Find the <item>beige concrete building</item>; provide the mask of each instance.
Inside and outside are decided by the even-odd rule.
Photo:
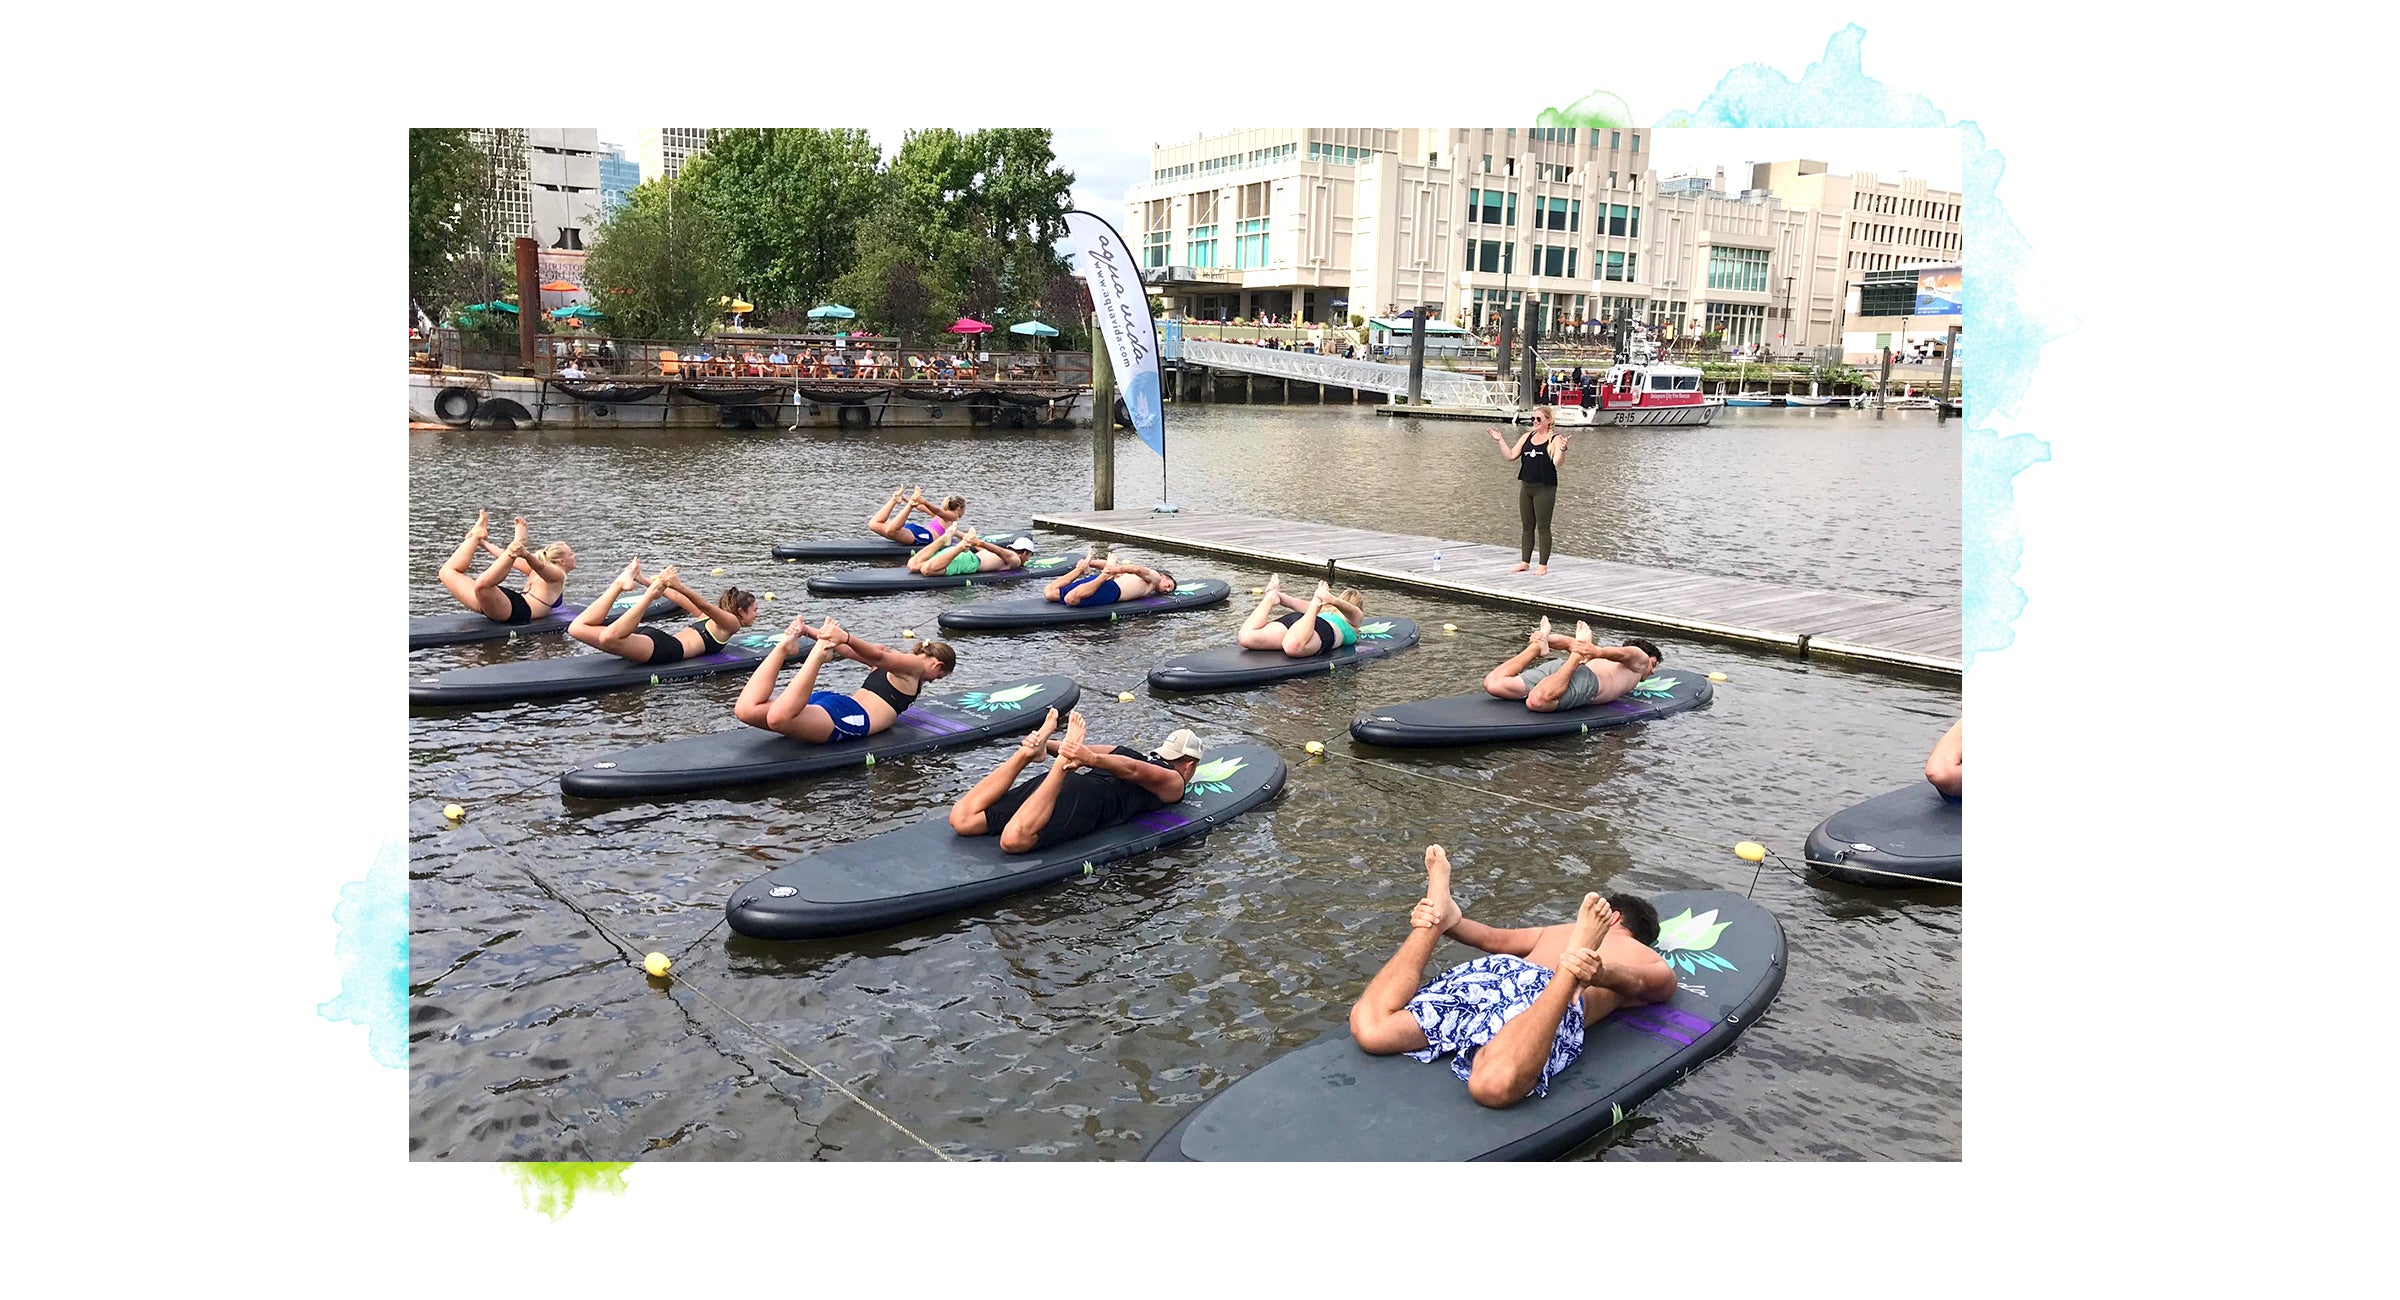
[[[1871,272],[1960,259],[1960,197],[1914,180],[1838,175],[1811,159],[1755,165],[1750,187],[1733,196],[1697,177],[1661,188],[1649,167],[1646,128],[1304,128],[1240,130],[1153,149],[1153,177],[1128,191],[1125,229],[1153,289],[1175,313],[1194,319],[1271,317],[1308,323],[1385,314],[1420,303],[1479,332],[1530,300],[1543,333],[1598,329],[1598,323],[1626,317],[1688,338],[1720,330],[1729,345],[1754,345],[1780,355],[1831,351],[1856,332],[1860,279]]]
[[[495,233],[504,248],[520,237],[533,236],[543,249],[583,250],[599,221],[601,209],[599,163],[603,155],[596,128],[470,128],[470,132],[492,160],[492,214]]]
[[[1772,192],[1783,203],[1815,212],[1820,229],[1819,246],[1832,263],[1830,273],[1821,262],[1815,269],[1819,277],[1837,276],[1841,311],[1829,340],[1841,344],[1846,359],[1865,360],[1881,349],[1931,343],[1943,337],[1958,317],[1913,318],[1890,307],[1913,300],[1915,294],[1898,292],[1897,285],[1913,282],[1914,268],[1958,267],[1963,259],[1963,193],[1931,188],[1922,179],[1902,176],[1888,180],[1868,171],[1841,176],[1814,159],[1753,164],[1752,187]]]
[[[1643,130],[1571,128],[1301,128],[1244,129],[1153,150],[1153,178],[1128,192],[1125,230],[1153,287],[1179,314],[1199,318],[1271,316],[1317,322],[1426,304],[1445,317],[1481,327],[1505,304],[1533,301],[1547,329],[1581,321],[1592,309],[1596,283],[1630,285],[1640,273],[1638,208],[1648,183]]]
[[[635,157],[640,167],[640,177],[643,182],[675,177],[688,157],[704,150],[717,128],[642,128],[638,137]]]

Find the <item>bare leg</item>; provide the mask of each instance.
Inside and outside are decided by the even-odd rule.
[[[1002,830],[1000,839],[1003,852],[1014,854],[1032,851],[1055,811],[1058,793],[1065,777],[1076,766],[1062,753]],[[1063,740],[1066,745],[1081,745],[1085,734],[1085,722],[1079,711],[1071,711]]]
[[[505,598],[494,593],[469,574],[469,568],[479,552],[488,546],[488,520],[486,512],[479,511],[477,521],[470,528],[460,546],[439,571],[439,578],[446,590],[465,607],[491,618],[505,620],[512,611]],[[509,562],[504,559],[493,567],[503,567]]]
[[[941,575],[957,555],[970,548],[971,542],[968,534],[954,533],[936,537],[909,565],[923,575]]]
[[[834,730],[831,717],[821,708],[811,709],[809,702],[820,669],[833,652],[833,641],[821,636],[814,641],[791,682],[768,706],[765,716],[767,729],[811,743],[823,743],[832,737]]]
[[[605,622],[607,613],[621,596],[633,587],[638,573],[638,557],[629,563],[594,602],[584,608],[569,625],[568,632],[572,638],[599,649],[609,650],[607,641],[613,631]]]
[[[1582,649],[1570,649],[1567,664],[1535,685],[1526,695],[1526,705],[1531,711],[1546,712],[1556,711],[1570,686],[1574,673],[1593,660],[1596,656],[1584,654]],[[1586,642],[1578,643],[1585,648],[1593,648]]]
[[[1517,678],[1535,662],[1548,653],[1550,636],[1548,619],[1544,615],[1525,649],[1488,673],[1483,684],[1487,693],[1499,698],[1517,700],[1527,698],[1527,687]]]
[[[798,640],[808,634],[803,614],[795,618],[747,681],[735,707],[736,720],[750,726],[773,730],[768,721],[769,706],[774,696],[774,685]]]
[[[1062,602],[1064,592],[1069,584],[1083,576],[1094,567],[1093,547],[1087,546],[1087,550],[1077,564],[1065,574],[1047,584],[1044,590],[1046,602]]]
[[[1328,592],[1327,584],[1320,582],[1311,598],[1303,608],[1302,615],[1286,631],[1281,647],[1287,657],[1306,657],[1317,653],[1325,648],[1315,626],[1319,609]]]
[[[891,540],[909,541],[907,534],[898,525],[905,521],[905,511],[895,520],[892,513],[900,507],[906,489],[896,488],[888,502],[872,516],[867,525],[871,532]]]
[[[1440,845],[1432,845],[1426,852],[1428,892],[1411,913],[1411,932],[1395,956],[1379,972],[1352,1008],[1349,1028],[1362,1050],[1378,1055],[1424,1050],[1429,1044],[1421,1026],[1405,1007],[1422,987],[1425,967],[1439,940],[1460,918],[1460,910],[1449,894],[1450,865]]]
[[[1532,1093],[1569,1006],[1583,993],[1585,984],[1600,972],[1597,950],[1615,916],[1596,893],[1586,893],[1558,964],[1557,974],[1534,1003],[1508,1021],[1476,1054],[1468,1082],[1470,1094],[1483,1106],[1505,1109]]]
[[[1022,738],[1018,747],[1000,766],[983,778],[952,807],[948,817],[952,830],[961,835],[979,835],[987,833],[986,811],[1015,784],[1025,767],[1043,756],[1047,739],[1059,724],[1058,711],[1053,707],[1048,712],[1041,726]]]
[[[1247,649],[1281,650],[1284,629],[1272,623],[1273,614],[1287,601],[1280,591],[1280,576],[1272,576],[1263,592],[1260,604],[1245,621],[1237,635],[1238,642]]]

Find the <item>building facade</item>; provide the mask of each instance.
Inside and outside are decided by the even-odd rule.
[[[1152,150],[1152,178],[1128,190],[1124,229],[1153,292],[1186,318],[1322,322],[1389,315],[1415,305],[1480,332],[1528,304],[1542,334],[1597,332],[1623,319],[1692,339],[1719,333],[1726,345],[1828,357],[1855,333],[1859,277],[1924,261],[1959,261],[1961,197],[1912,180],[1838,175],[1811,159],[1754,165],[1751,187],[1728,196],[1722,174],[1659,182],[1649,168],[1648,130],[1605,128],[1296,128],[1238,130]]]
[[[1312,322],[1387,315],[1416,304],[1473,328],[1486,328],[1502,309],[1531,301],[1543,330],[1580,327],[1607,289],[1636,283],[1641,273],[1641,205],[1648,185],[1644,130],[1598,128],[1303,128],[1246,129],[1153,150],[1153,176],[1127,195],[1126,230],[1153,288],[1184,315],[1202,318],[1269,317]]]
[[[533,237],[543,249],[582,250],[600,215],[599,143],[596,128],[470,128],[470,134],[484,150],[491,169],[486,199],[495,239],[506,249],[516,238]]]
[[[711,128],[643,128],[636,143],[641,181],[675,178],[688,157],[704,150],[717,129]]]
[[[1842,308],[1830,337],[1850,362],[1870,360],[1880,351],[1938,340],[1958,318],[1914,318],[1888,309],[1915,299],[1889,289],[1863,293],[1866,284],[1914,284],[1918,268],[1958,269],[1963,257],[1963,193],[1929,188],[1922,179],[1905,176],[1887,180],[1869,171],[1846,175],[1831,172],[1823,162],[1803,159],[1754,164],[1752,186],[1773,192],[1780,200],[1818,213]]]
[[[639,164],[627,156],[622,145],[602,144],[603,152],[598,164],[601,212],[604,217],[626,203],[628,195],[642,182]]]

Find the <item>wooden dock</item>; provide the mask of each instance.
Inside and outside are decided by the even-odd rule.
[[[1569,556],[1552,556],[1547,576],[1509,572],[1519,559],[1514,548],[1193,509],[1174,514],[1118,510],[1036,514],[1035,526],[1237,559],[1323,576],[1332,582],[1376,583],[1553,613],[1561,611],[1621,625],[1769,646],[1805,655],[1958,675],[1963,673],[1963,633],[1959,607],[1931,601],[1802,588]]]

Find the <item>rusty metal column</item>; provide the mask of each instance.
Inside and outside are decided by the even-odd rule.
[[[1421,303],[1416,306],[1412,324],[1409,357],[1407,402],[1410,406],[1422,405],[1425,351],[1428,322],[1425,318],[1426,306]]]
[[[1960,328],[1952,325],[1948,332],[1947,345],[1945,349],[1942,383],[1942,402],[1937,408],[1937,424],[1947,420],[1947,406]]]
[[[523,374],[530,375],[537,374],[535,363],[536,341],[539,331],[541,298],[538,275],[538,248],[535,239],[520,236],[514,243],[519,316],[520,363]]]

